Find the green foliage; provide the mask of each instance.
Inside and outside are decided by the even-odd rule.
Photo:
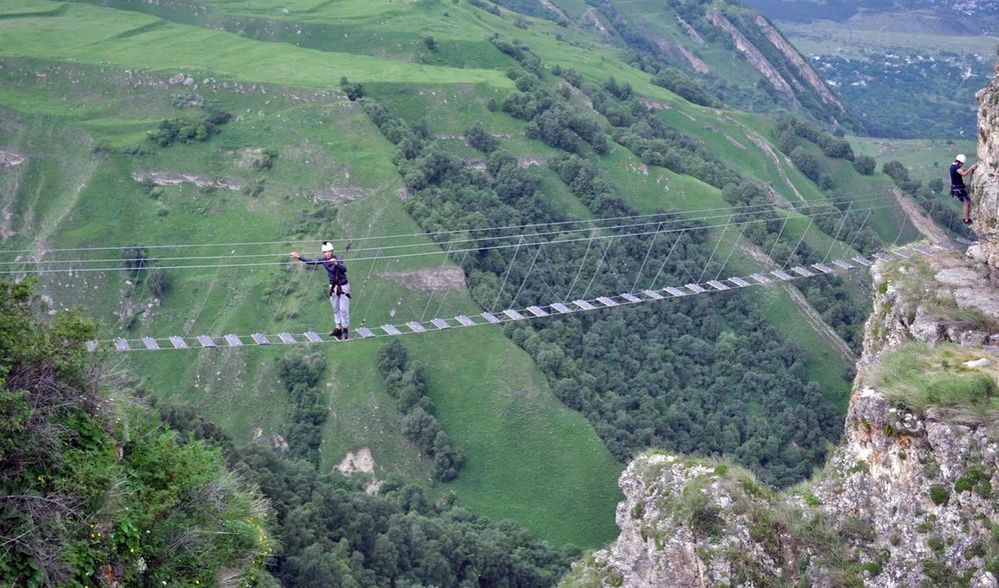
[[[287,438],[291,455],[309,462],[318,467],[320,459],[320,447],[322,440],[322,428],[328,416],[329,411],[321,390],[316,388],[325,369],[325,359],[319,354],[304,358],[298,357],[286,357],[281,360],[279,366],[279,377],[290,397],[294,407],[291,419],[291,426]]]
[[[432,414],[432,403],[426,393],[426,380],[421,367],[409,365],[407,350],[396,340],[378,350],[378,368],[385,380],[389,393],[398,401],[400,409],[405,415],[402,421],[402,428],[408,438],[414,442],[422,453],[433,459],[433,479],[442,482],[450,481],[456,478],[465,460],[463,453],[452,445],[450,439]]]
[[[932,501],[936,506],[945,505],[949,502],[950,496],[950,492],[946,486],[938,485],[932,485],[929,490],[929,494]]]
[[[637,502],[633,507],[630,514],[632,519],[640,519],[644,516],[645,508],[645,504],[642,502]]]
[[[445,587],[475,585],[552,586],[580,552],[575,547],[555,548],[511,522],[490,523],[448,500],[433,501],[420,487],[387,482],[376,495],[365,492],[362,483],[335,476],[318,474],[309,464],[281,459],[272,450],[259,446],[247,446],[234,456],[258,482],[264,494],[275,501],[277,532],[284,556],[271,561],[270,572],[285,585],[361,586],[435,585]]]
[[[939,195],[939,191],[926,187],[918,180],[911,179],[908,169],[900,162],[895,159],[884,164],[882,168],[883,172],[890,177],[897,186],[915,200],[923,210],[939,223],[960,234],[968,234],[968,229],[961,223],[957,221],[958,214],[946,206],[941,206],[935,200]]]
[[[743,225],[743,236],[764,250],[772,252],[773,257],[788,264],[809,264],[822,261],[823,257],[802,242],[792,249],[779,241],[788,221],[780,219],[782,212],[773,203],[765,187],[755,182],[727,184],[722,193],[725,200],[734,206],[752,206],[751,212],[738,213],[732,220]],[[819,276],[800,289],[811,305],[821,313],[825,322],[834,328],[858,352],[862,343],[862,327],[868,313],[866,308],[852,300],[847,285],[839,277]],[[808,211],[814,225],[830,236],[851,242],[860,250],[874,250],[883,243],[876,233],[866,225],[866,217],[863,213],[851,211],[849,204],[840,204],[839,207],[811,207]],[[769,218],[766,222],[751,222],[758,218]]]
[[[365,94],[363,86],[359,83],[351,83],[346,76],[342,76],[340,80],[340,87],[350,101],[354,102],[363,97]]]
[[[204,113],[196,117],[181,117],[163,120],[155,131],[149,132],[148,139],[162,147],[168,147],[176,143],[204,142],[221,131],[221,127],[231,121],[231,114],[214,107],[208,107]]]
[[[439,47],[436,41],[433,36],[427,34],[421,35],[421,41],[429,52],[437,52]]]
[[[497,149],[499,145],[499,141],[485,130],[484,125],[478,121],[467,129],[465,133],[466,140],[470,146],[485,153],[491,153]]]
[[[613,454],[622,460],[651,445],[684,452],[727,452],[774,484],[788,484],[803,478],[824,455],[824,439],[837,435],[841,422],[817,385],[803,381],[800,352],[792,345],[782,343],[774,330],[744,298],[723,295],[708,302],[694,296],[680,304],[622,308],[606,316],[591,313],[512,329],[512,339],[530,353],[547,375],[556,395],[567,405],[586,414]],[[427,232],[476,229],[489,226],[489,219],[502,218],[505,224],[530,225],[567,219],[538,195],[529,170],[518,169],[514,158],[498,150],[487,159],[487,174],[464,168],[422,138],[416,158],[397,157],[400,172],[414,194],[407,202],[408,210]],[[529,264],[513,263],[513,248],[484,250],[463,260],[473,298],[484,306],[514,304],[517,300],[565,299],[577,285],[572,282],[589,244],[575,241],[543,253],[556,282],[528,280]],[[586,271],[592,291],[630,290],[644,258],[667,260],[660,271],[650,263],[639,281],[656,279],[679,281],[717,268],[718,259],[706,270],[711,247],[704,244],[705,232],[692,230],[667,239],[640,238],[608,243],[606,254],[594,254]],[[553,158],[548,165],[595,216],[617,217],[635,214],[635,210],[616,195],[594,165],[576,154]],[[415,132],[382,105],[366,98],[365,108],[374,123],[400,148]],[[424,430],[425,417],[416,413],[409,421],[413,431]],[[518,289],[501,289],[502,281],[524,285]],[[593,349],[603,349],[600,361],[592,360]],[[579,75],[564,69],[563,75],[568,81]],[[681,396],[666,393],[677,388],[687,391]],[[725,427],[725,436],[712,433]]]
[[[704,106],[713,107],[717,106],[716,100],[694,80],[676,69],[668,67],[662,67],[652,79],[652,83],[665,88],[693,103]]]
[[[261,157],[257,159],[253,162],[254,168],[258,170],[268,170],[272,169],[274,164],[278,157],[278,150],[271,148],[266,148],[261,151]]]
[[[267,535],[268,510],[257,494],[225,468],[221,453],[199,442],[184,444],[155,418],[133,406],[112,406],[101,390],[97,376],[89,368],[83,343],[95,334],[95,324],[72,313],[61,313],[52,324],[37,323],[31,316],[31,285],[0,282],[0,371],[2,375],[0,433],[0,541],[0,583],[15,585],[92,585],[109,582],[133,585],[215,583],[222,567],[250,575],[260,568],[274,545]]]
[[[980,463],[975,463],[968,466],[963,475],[956,480],[954,484],[954,491],[958,493],[973,490],[981,496],[987,499],[991,497],[991,473]]]
[[[874,174],[876,167],[876,161],[872,156],[866,155],[860,155],[855,158],[853,165],[857,172],[863,175],[869,176]]]

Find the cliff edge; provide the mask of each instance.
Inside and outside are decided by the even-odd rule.
[[[874,265],[874,309],[865,326],[865,344],[847,413],[844,439],[812,480],[782,492],[760,485],[750,473],[725,461],[692,458],[652,451],[635,458],[619,479],[626,500],[618,505],[616,519],[622,533],[614,544],[576,564],[562,586],[767,586],[782,585],[953,586],[998,587],[999,563],[999,291],[986,268],[955,249],[924,258]]]

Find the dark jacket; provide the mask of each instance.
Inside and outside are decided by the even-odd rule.
[[[951,184],[952,188],[964,188],[965,186],[964,180],[962,176],[959,172],[962,168],[963,164],[955,161],[950,167],[950,172]]]
[[[342,259],[334,255],[329,261],[324,258],[315,259],[309,258],[303,256],[298,259],[307,264],[318,265],[322,265],[327,271],[330,284],[342,286],[349,283],[347,276],[347,269]]]

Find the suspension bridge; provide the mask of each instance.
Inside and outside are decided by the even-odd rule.
[[[762,204],[606,218],[341,239],[358,244],[348,262],[370,261],[372,270],[378,261],[443,254],[445,265],[452,256],[513,248],[513,253],[492,309],[487,311],[426,319],[425,315],[401,322],[355,327],[355,337],[345,341],[324,338],[315,330],[269,332],[270,324],[259,332],[218,334],[123,337],[89,341],[86,348],[91,352],[106,349],[124,353],[135,352],[201,350],[260,346],[336,344],[382,337],[393,337],[541,319],[762,286],[806,280],[816,276],[848,272],[872,265],[877,260],[907,259],[974,244],[965,238],[898,245],[901,229],[893,244],[871,254],[829,259],[850,212],[867,213],[854,241],[874,211],[899,206],[876,197],[828,200],[785,208]],[[85,273],[122,271],[122,257],[108,257],[127,249],[121,246],[101,246],[0,252],[18,257],[0,261],[0,275],[59,274],[78,276]],[[649,247],[631,288],[624,292],[588,297],[592,278],[582,295],[571,295],[594,242],[606,241],[597,272],[614,239],[650,237]],[[143,249],[158,253],[176,250],[232,248],[228,254],[198,255],[160,255],[142,258],[136,271],[275,267],[275,252],[236,254],[236,249],[296,245],[288,240],[248,242],[165,244],[142,245]],[[758,272],[721,278],[742,237],[741,229],[756,223],[781,222],[781,228],[767,259],[771,258],[790,219],[809,220],[785,264],[762,267]],[[588,246],[568,292],[562,299],[542,301],[524,306],[514,306],[536,264],[541,248],[586,241]],[[686,232],[720,230],[720,235],[699,277],[667,285],[657,283],[678,242]],[[816,219],[829,215],[842,218],[826,254],[819,262],[791,266],[791,259]],[[497,308],[519,250],[537,246],[530,267],[508,308]],[[673,244],[647,288],[638,286],[658,237],[675,234]],[[723,263],[715,260],[721,242],[731,230],[737,237]],[[707,272],[712,263],[720,265],[713,277]],[[287,297],[292,285],[288,283],[284,292]],[[853,240],[845,248],[853,249]]]

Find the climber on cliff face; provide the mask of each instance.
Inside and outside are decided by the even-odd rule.
[[[959,199],[963,205],[963,222],[967,225],[971,223],[970,212],[971,200],[964,183],[963,176],[973,173],[979,164],[977,163],[967,168],[963,168],[967,157],[963,154],[958,154],[950,167],[951,189],[951,195]]]

